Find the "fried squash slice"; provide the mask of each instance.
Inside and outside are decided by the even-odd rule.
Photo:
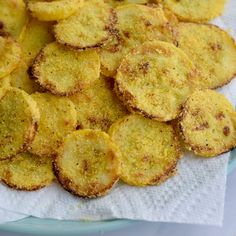
[[[105,42],[108,40],[116,22],[116,14],[114,10],[107,4],[102,1],[95,0],[97,1],[89,1],[85,2],[82,8],[75,14],[68,18],[64,20],[59,22],[55,27],[54,31],[56,40],[60,43],[77,49],[81,49],[101,46]]]
[[[42,0],[28,0],[27,7],[32,16],[40,20],[41,21],[55,21],[64,19],[75,13],[83,4],[84,0],[56,0],[52,1]]]
[[[177,163],[181,156],[181,154],[178,140],[173,128],[170,124],[154,121],[139,115],[130,115],[122,118],[112,125],[109,131],[109,134],[116,145],[117,145],[121,152],[121,179],[125,182],[131,185],[140,186],[156,185],[161,183],[166,180],[174,174],[175,174]]]
[[[164,121],[174,120],[180,112],[181,106],[194,89],[197,80],[196,73],[196,69],[184,52],[173,45],[169,43],[158,41],[154,41],[145,43],[134,49],[123,59],[120,66],[119,66],[115,80],[115,89],[118,96],[132,113],[138,113],[155,120]]]
[[[4,33],[0,32],[0,78],[2,78],[8,75],[16,68],[19,63],[21,56],[21,48],[19,44],[11,37]]]
[[[24,29],[26,24],[27,24],[28,18],[25,4],[23,0],[0,0],[0,30],[2,30],[8,33],[13,37],[16,39],[18,39]]]
[[[48,157],[40,157],[27,152],[25,153],[19,154],[13,158],[9,160],[4,160],[0,161],[0,179],[8,186],[14,189],[21,190],[32,191],[37,190],[49,185],[53,181],[54,177],[52,166],[52,159]]]
[[[76,111],[73,103],[66,97],[57,97],[51,94],[47,93],[39,93],[37,92],[31,95],[36,102],[39,108],[41,114],[41,118],[39,123],[38,130],[34,140],[29,149],[30,152],[39,156],[54,156],[58,148],[61,144],[63,140],[64,136],[68,134],[76,129]]]
[[[184,104],[183,109],[179,118],[179,124],[181,132],[182,137],[188,149],[194,151],[194,153],[201,156],[208,157],[216,156],[220,154],[228,151],[236,146],[236,112],[231,104],[223,95],[216,92],[212,90],[204,90],[202,91],[197,91],[192,94]]]
[[[110,78],[106,78],[102,76],[93,83],[86,89],[70,97],[70,98],[75,105],[77,112],[77,121],[78,127],[84,129],[84,128],[89,129],[99,129],[106,132],[112,124],[118,119],[122,117],[127,114],[127,110],[119,100],[116,95],[113,91],[113,82]]]
[[[163,0],[162,2],[165,8],[166,8],[172,11],[179,19],[183,21],[196,22],[206,22],[220,15],[223,11],[226,0],[196,0],[183,0],[179,1],[173,0]]]
[[[100,70],[100,61],[98,53],[94,50],[89,50],[79,51],[71,50],[55,42],[52,43],[43,48],[36,58],[32,67],[32,74],[35,81],[41,85],[45,89],[49,91],[54,94],[64,96],[71,95],[75,93],[88,86],[92,82],[99,78]]]
[[[81,197],[93,198],[105,195],[119,179],[120,169],[120,156],[119,151],[108,135],[102,131],[85,129],[76,131],[66,137],[54,162],[54,168],[55,174],[58,180],[65,189],[70,192]]]
[[[106,76],[110,76],[114,77],[117,69],[123,57],[133,48],[147,41],[152,40],[169,40],[171,34],[167,19],[161,7],[155,6],[157,7],[146,6],[138,4],[126,4],[128,5],[123,5],[116,8],[117,16],[117,22],[116,29],[112,33],[112,38],[102,47],[100,51],[101,63],[101,73]]]
[[[29,147],[33,140],[36,132],[40,117],[39,110],[35,101],[25,92],[19,89],[10,87],[8,88],[4,88],[0,90],[1,95],[0,102],[0,160],[8,159],[20,153],[25,151]]]
[[[229,34],[218,27],[213,25],[207,24],[183,23],[179,23],[176,28],[176,39],[178,47],[184,51],[192,60],[199,72],[200,84],[198,85],[202,88],[214,89],[222,86],[228,83],[233,79],[236,74],[236,45],[234,40]]]

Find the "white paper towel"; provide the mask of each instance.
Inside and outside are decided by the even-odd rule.
[[[0,223],[20,219],[28,215],[31,215],[42,218],[48,218],[74,220],[100,220],[116,218],[123,218],[153,221],[174,222],[204,224],[221,225],[223,218],[224,200],[227,170],[227,165],[229,153],[220,156],[216,158],[210,159],[199,158],[190,153],[186,153],[184,157],[180,162],[178,166],[178,174],[160,186],[141,188],[132,187],[121,183],[116,186],[110,194],[104,197],[92,200],[87,200],[76,197],[65,191],[56,183],[44,189],[34,192],[29,192],[15,191],[0,184]],[[236,38],[236,1],[232,0],[227,3],[225,10],[224,15],[212,22],[227,30]],[[225,94],[236,105],[236,79],[219,91]]]

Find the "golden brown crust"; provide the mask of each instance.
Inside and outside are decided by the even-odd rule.
[[[173,39],[174,37],[174,44],[181,49],[191,58],[197,58],[198,60],[198,54],[194,55],[190,52],[186,43],[182,47],[180,44],[180,35],[178,27],[185,26],[185,25],[190,27],[189,32],[194,32],[194,30],[193,26],[198,26],[200,30],[201,25],[202,26],[206,26],[213,30],[218,30],[218,34],[223,36],[231,41],[231,44],[234,45],[234,50],[236,53],[236,42],[234,38],[229,34],[218,26],[210,23],[204,22],[203,23],[197,22],[182,22],[174,28]],[[218,81],[213,76],[212,82],[213,83],[207,86],[206,86],[203,81],[200,81],[199,88],[204,89],[216,89],[220,88],[229,83],[233,80],[236,75],[236,69],[235,72],[231,73],[227,78],[221,78],[222,82]],[[195,65],[199,71],[199,77],[201,77],[205,80],[204,76],[206,76],[205,73],[206,71],[203,72],[205,74],[200,74],[202,69],[198,65],[201,61],[201,58],[200,61],[194,61],[197,59],[192,59]],[[195,45],[192,44],[192,41],[189,41],[189,46],[197,51],[202,50],[201,48],[197,48],[195,49]],[[206,41],[205,39],[201,38],[200,37],[200,41]],[[207,52],[201,52],[200,56],[201,55],[205,56],[203,54]],[[221,44],[226,44],[227,42],[222,41]],[[188,35],[189,39],[191,39],[192,35]],[[219,63],[218,67],[222,67],[221,63],[220,65]],[[215,39],[215,41],[219,41],[219,39]],[[217,50],[222,48],[216,48],[216,52]],[[218,78],[220,73],[218,70]],[[215,37],[213,34],[212,38]],[[204,61],[201,63],[205,63],[205,61]],[[200,65],[201,67],[204,65]],[[213,47],[212,50],[214,50],[214,49]],[[207,47],[207,45],[204,46]],[[216,58],[213,59],[216,60]],[[186,44],[186,49],[185,47]],[[212,67],[211,70],[213,69]],[[216,82],[213,81],[215,80]]]
[[[54,160],[53,165],[54,173],[62,187],[75,195],[86,198],[93,198],[105,195],[114,185],[119,180],[120,168],[119,151],[106,133],[98,130],[93,130],[86,129],[82,130],[76,131],[66,137]],[[73,155],[70,155],[71,150],[73,150]]]
[[[182,155],[179,145],[178,137],[175,134],[173,127],[169,124],[164,123],[151,120],[138,115],[129,115],[119,120],[111,126],[109,133],[112,139],[120,149],[121,153],[121,179],[128,184],[142,187],[150,185],[157,185],[162,183],[175,174],[178,161]]]
[[[55,24],[54,29],[54,35],[57,42],[73,50],[73,49],[78,50],[94,49],[99,48],[106,43],[107,40],[111,37],[113,30],[114,29],[117,22],[117,15],[114,9],[110,9],[110,14],[109,23],[106,27],[105,25],[105,29],[108,33],[107,37],[104,38],[99,42],[89,46],[84,47],[77,45],[75,45],[71,43],[69,43],[61,39],[58,35],[55,30],[56,26]]]
[[[38,84],[55,95],[64,96],[70,96],[76,93],[81,91],[84,87],[92,81],[98,78],[98,74],[100,69],[100,61],[98,56],[95,50],[76,51],[71,49],[67,51],[65,46],[60,45],[54,42],[55,43],[48,44],[45,48],[41,49],[39,53],[36,57],[30,69],[30,74],[31,78],[35,80]],[[68,78],[68,84],[64,83],[59,83],[55,78],[56,74],[54,66],[59,70],[63,71],[63,76],[58,79],[64,80],[70,76],[70,82]],[[64,66],[64,68],[58,68],[59,65],[53,64],[52,57],[54,56],[53,53],[57,53],[58,61],[61,56],[62,58],[60,61],[62,67]],[[69,64],[70,62],[65,60],[70,54],[73,61],[79,65],[77,66],[74,64],[72,69]],[[80,65],[83,57],[84,66]],[[84,67],[88,66],[89,73]],[[66,72],[65,67],[70,67]],[[54,48],[54,52],[51,52],[52,48]],[[45,66],[43,71],[42,66]],[[50,69],[54,71],[52,73]],[[48,61],[51,61],[49,64]]]
[[[182,110],[178,118],[178,128],[182,139],[187,149],[193,151],[195,154],[206,157],[212,157],[228,152],[236,147],[236,136],[235,132],[236,128],[236,114],[231,105],[224,97],[211,90],[199,90],[192,94],[186,101],[182,106]],[[196,108],[195,101],[196,99],[201,99],[203,108],[200,105]],[[213,103],[211,104],[211,108],[206,107],[205,101],[209,101],[206,99],[211,99]],[[190,121],[194,123],[191,126],[191,135],[190,137],[189,123]],[[230,135],[233,140],[226,140],[226,137]],[[199,140],[201,131],[202,133],[201,141]],[[223,122],[226,122],[224,127]],[[223,133],[223,136],[219,133]],[[198,137],[193,139],[192,137]],[[213,142],[218,142],[214,144]],[[223,121],[227,119],[227,121]],[[207,134],[207,130],[209,130]],[[213,120],[215,123],[214,125]]]

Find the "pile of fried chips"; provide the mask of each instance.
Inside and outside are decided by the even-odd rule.
[[[236,146],[236,111],[226,98],[213,90],[230,82],[236,74],[236,44],[229,34],[216,26],[205,22],[220,15],[226,1],[158,0],[150,2],[146,0],[28,0],[0,0],[0,179],[7,185],[15,189],[32,191],[49,185],[56,177],[59,183],[68,191],[78,196],[92,198],[102,196],[110,190],[119,179],[130,185],[144,186],[161,184],[176,173],[178,161],[181,157],[183,148],[193,151],[197,156],[212,157],[228,151]]]

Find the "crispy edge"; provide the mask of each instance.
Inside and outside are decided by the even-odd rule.
[[[30,146],[34,139],[38,129],[39,121],[40,114],[38,108],[36,104],[33,100],[29,101],[29,99],[26,99],[29,106],[33,106],[34,107],[32,111],[31,110],[32,115],[32,119],[31,121],[32,125],[31,126],[29,130],[28,128],[28,132],[25,136],[25,140],[22,146],[17,150],[15,154],[13,154],[9,155],[4,158],[0,159],[1,160],[6,160],[11,158],[27,150]],[[2,99],[6,94],[6,93],[0,98]],[[20,90],[21,89],[13,88],[16,90]],[[22,91],[22,92],[26,94],[26,92]],[[27,96],[29,96],[28,93]],[[31,102],[33,101],[33,103]],[[35,104],[33,104],[34,102]]]
[[[79,192],[76,188],[77,188],[76,185],[74,185],[72,180],[64,175],[63,175],[60,167],[57,162],[57,158],[58,159],[60,155],[58,151],[57,154],[55,154],[53,161],[53,171],[58,181],[65,190],[76,196],[83,198],[89,198],[87,199],[101,197],[105,195],[110,192],[117,182],[119,181],[120,177],[120,173],[118,172],[114,178],[110,185],[109,185],[101,191],[95,194],[88,195],[80,193]],[[59,148],[60,150],[63,146],[63,143],[60,148]],[[107,135],[109,135],[102,131],[100,132],[102,132]],[[119,153],[118,155],[120,155]]]
[[[82,90],[80,83],[77,83],[74,88],[73,90],[66,92],[59,92],[55,85],[49,82],[47,83],[42,83],[41,78],[40,70],[39,68],[42,60],[43,62],[45,58],[44,48],[40,50],[40,51],[34,60],[32,66],[30,66],[28,72],[30,79],[31,79],[38,83],[41,87],[55,95],[62,96],[70,96]]]
[[[11,181],[6,178],[1,178],[1,181],[6,185],[11,188],[16,190],[31,191],[35,191],[43,188],[49,185],[50,185],[53,180],[51,181],[46,181],[42,184],[37,185],[33,185],[30,187],[21,187],[13,183],[11,183]]]
[[[67,47],[67,48],[79,50],[84,50],[88,49],[99,48],[112,36],[115,26],[116,25],[118,20],[117,15],[114,9],[111,8],[110,10],[110,14],[109,21],[108,19],[109,24],[105,26],[105,31],[107,31],[107,37],[106,37],[99,42],[89,46],[83,47],[76,45],[74,45],[70,43],[68,43],[60,39],[60,38],[58,35],[56,28],[57,25],[54,26],[53,31],[55,38],[58,43],[63,45]]]
[[[218,26],[210,23],[202,22],[181,22],[180,25],[181,23],[186,24],[191,24],[202,25],[209,26],[211,28],[217,29],[219,30],[221,34],[223,34],[229,38],[232,42],[233,46],[234,45],[236,51],[236,40],[229,34]],[[222,87],[228,84],[233,80],[236,75],[236,71],[235,69],[235,73],[224,82],[223,83],[218,85],[219,86],[214,86],[207,89],[217,89]],[[179,29],[174,28],[174,34],[173,32],[174,38],[174,45],[179,48],[178,44],[178,30]],[[194,61],[193,64],[195,64]],[[178,28],[178,26],[176,27]]]
[[[177,117],[178,127],[181,138],[183,141],[187,150],[192,151],[197,155],[204,157],[216,157],[214,156],[220,155],[232,150],[236,147],[236,141],[235,144],[231,147],[226,148],[228,149],[222,149],[222,151],[216,153],[212,148],[207,147],[203,147],[196,145],[192,144],[188,139],[184,133],[183,122],[183,121],[187,114],[189,110],[187,107],[187,105],[188,99],[183,103],[182,108],[182,110],[178,118]]]
[[[123,91],[120,87],[116,80],[115,79],[115,83],[114,90],[117,96],[122,102],[128,110],[130,112],[135,114],[139,114],[147,118],[159,121],[167,121],[164,118],[159,116],[150,114],[132,104],[136,103],[135,102],[135,96],[132,95],[129,91],[125,90]]]

